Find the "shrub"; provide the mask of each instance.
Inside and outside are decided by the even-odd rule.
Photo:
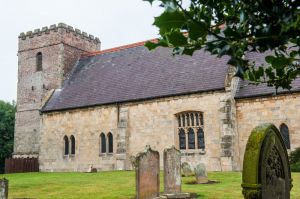
[[[293,151],[290,153],[289,158],[290,164],[290,168],[292,172],[300,172],[300,147],[298,148],[297,148]]]
[[[292,172],[300,172],[300,161],[296,163],[290,165],[290,168]]]
[[[298,162],[300,162],[300,147],[297,148],[293,151],[290,153],[289,158],[290,164],[294,164]]]

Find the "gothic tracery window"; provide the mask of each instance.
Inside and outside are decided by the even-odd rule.
[[[177,114],[178,126],[178,130],[179,148],[180,150],[193,149],[205,149],[204,130],[203,126],[204,126],[203,112],[196,112],[192,111],[190,112],[185,112]]]
[[[283,124],[280,125],[280,132],[284,141],[285,145],[287,149],[290,149],[290,142],[289,133],[289,129],[287,125],[283,123]]]

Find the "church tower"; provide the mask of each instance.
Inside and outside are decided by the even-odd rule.
[[[56,89],[61,87],[63,82],[82,53],[96,51],[100,50],[100,42],[98,38],[88,34],[65,24],[61,24],[45,27],[24,33],[19,34],[18,57],[18,77],[17,100],[17,107],[15,127],[14,148],[14,158],[23,157],[38,157],[39,151],[39,143],[41,131],[40,128],[41,118],[40,111],[43,101],[51,89]]]

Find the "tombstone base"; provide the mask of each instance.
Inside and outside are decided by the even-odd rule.
[[[196,179],[196,183],[199,184],[206,184],[210,181],[205,177],[197,177]]]
[[[167,194],[163,194],[158,198],[156,199],[190,199],[191,197],[190,193],[169,193]]]

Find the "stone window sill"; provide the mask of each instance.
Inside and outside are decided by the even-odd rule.
[[[75,154],[69,154],[67,155],[63,155],[63,159],[70,159],[68,158],[73,159],[75,158]]]
[[[205,155],[206,152],[205,149],[187,149],[185,150],[180,150],[182,156],[186,156],[198,154],[201,155]]]
[[[112,156],[115,154],[113,153],[101,153],[100,152],[99,157],[103,157]]]

